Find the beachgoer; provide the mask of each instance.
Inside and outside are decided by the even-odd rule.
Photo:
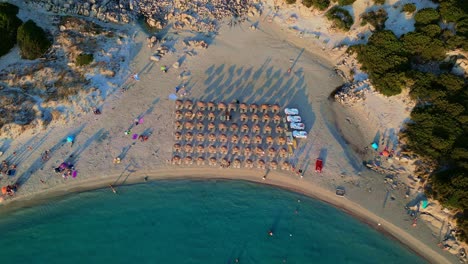
[[[148,176],[145,176],[144,179],[145,182],[148,181]]]
[[[272,231],[271,230],[268,232],[269,236],[273,236],[274,235]]]
[[[137,118],[135,118],[134,121],[135,126],[139,125],[139,119]]]

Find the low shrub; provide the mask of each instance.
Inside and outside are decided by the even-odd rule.
[[[77,56],[75,64],[78,66],[82,66],[90,64],[93,60],[94,59],[92,54],[90,54],[82,53]]]
[[[18,12],[18,7],[7,3],[0,3],[0,35],[2,38],[0,42],[0,56],[2,56],[9,52],[11,48],[13,48],[16,43],[17,39],[17,29],[21,26],[22,22],[16,15]]]
[[[286,0],[284,1],[288,4],[292,4],[296,3],[296,0]]]
[[[341,6],[351,5],[357,0],[338,0],[338,4]]]
[[[403,6],[403,11],[407,13],[414,13],[416,11],[416,7],[415,4],[411,3],[408,3]]]
[[[374,0],[374,4],[378,5],[382,5],[385,4],[385,0]]]
[[[440,16],[439,12],[435,9],[431,8],[425,8],[418,11],[415,16],[415,20],[416,24],[423,25],[430,24],[438,21],[440,17]]]
[[[20,50],[22,58],[32,60],[41,57],[48,49],[52,45],[43,29],[37,26],[31,19],[26,22],[18,28],[17,36],[17,40]]]
[[[330,0],[303,0],[302,2],[304,6],[309,7],[313,7],[319,10],[323,10],[327,9],[330,4]]]
[[[388,18],[387,12],[382,8],[376,11],[371,11],[362,15],[361,16],[362,21],[362,25],[364,25],[368,23],[372,25],[375,29],[380,30],[384,28],[385,27],[385,23]]]
[[[326,14],[326,17],[334,23],[335,27],[339,28],[340,29],[348,31],[350,29],[354,22],[352,17],[347,10],[344,9],[338,6],[335,6],[329,10]]]

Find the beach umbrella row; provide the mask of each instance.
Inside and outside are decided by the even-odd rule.
[[[211,101],[210,102],[198,101],[197,100],[196,105],[197,109],[201,111],[207,110],[212,111],[216,110],[223,111],[235,111],[239,110],[241,113],[252,112],[254,113],[258,111],[265,113],[270,112],[275,113],[279,113],[281,108],[277,103],[272,105],[268,104],[261,104],[260,106],[256,104],[236,103],[231,103],[227,104],[223,102],[216,103]],[[185,109],[192,110],[194,107],[194,102],[191,100],[176,100],[175,103],[176,109]]]
[[[226,166],[227,165],[231,165],[235,168],[241,168],[243,163],[245,168],[253,168],[255,167],[259,169],[264,169],[268,168],[276,170],[278,167],[282,170],[291,170],[291,165],[289,162],[285,161],[280,164],[276,161],[271,161],[267,163],[267,162],[262,159],[260,159],[254,162],[252,159],[247,159],[243,162],[238,158],[231,160],[226,158],[218,159],[215,157],[211,157],[206,160],[204,157],[199,157],[195,159],[190,156],[183,157],[176,155],[174,155],[171,160],[171,163],[175,165],[192,165],[195,161],[197,165],[205,165],[208,160],[208,165],[213,166],[217,166],[218,164]]]

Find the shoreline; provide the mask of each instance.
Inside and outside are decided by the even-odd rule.
[[[157,181],[166,180],[170,181],[183,180],[193,180],[204,181],[209,180],[244,181],[261,185],[266,185],[304,195],[311,198],[321,201],[347,214],[386,236],[395,240],[408,249],[420,257],[431,263],[450,263],[447,259],[431,249],[425,244],[398,227],[352,201],[344,197],[338,197],[331,191],[302,180],[288,177],[285,173],[274,171],[269,172],[266,180],[262,180],[263,171],[247,169],[226,170],[217,168],[169,168],[149,171],[138,171],[130,177],[123,183],[119,184],[115,182],[119,175],[108,175],[98,178],[93,178],[69,184],[69,183],[29,195],[24,195],[9,201],[5,201],[3,205],[0,209],[2,213],[14,211],[27,207],[40,205],[49,200],[73,194],[101,189],[108,188],[110,184],[117,189],[117,195],[119,195],[118,186],[126,186],[134,184],[145,184],[144,177],[148,177],[148,181]]]

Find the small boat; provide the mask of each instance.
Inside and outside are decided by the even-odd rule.
[[[303,139],[307,138],[307,133],[306,131],[302,131],[294,130],[292,133],[293,137],[296,138],[303,138]]]
[[[296,115],[297,116],[294,116],[288,115],[286,118],[288,122],[296,123],[300,123],[302,121],[301,117]]]
[[[322,160],[318,158],[316,161],[315,167],[315,171],[319,173],[321,173],[322,172],[323,162]]]
[[[285,112],[286,115],[299,115],[299,110],[295,108],[285,108],[284,112]]]
[[[292,129],[299,130],[303,130],[305,129],[305,125],[302,123],[290,123],[291,130]]]
[[[336,188],[336,195],[341,197],[345,197],[344,196],[346,192],[345,193],[345,188],[340,186]]]

